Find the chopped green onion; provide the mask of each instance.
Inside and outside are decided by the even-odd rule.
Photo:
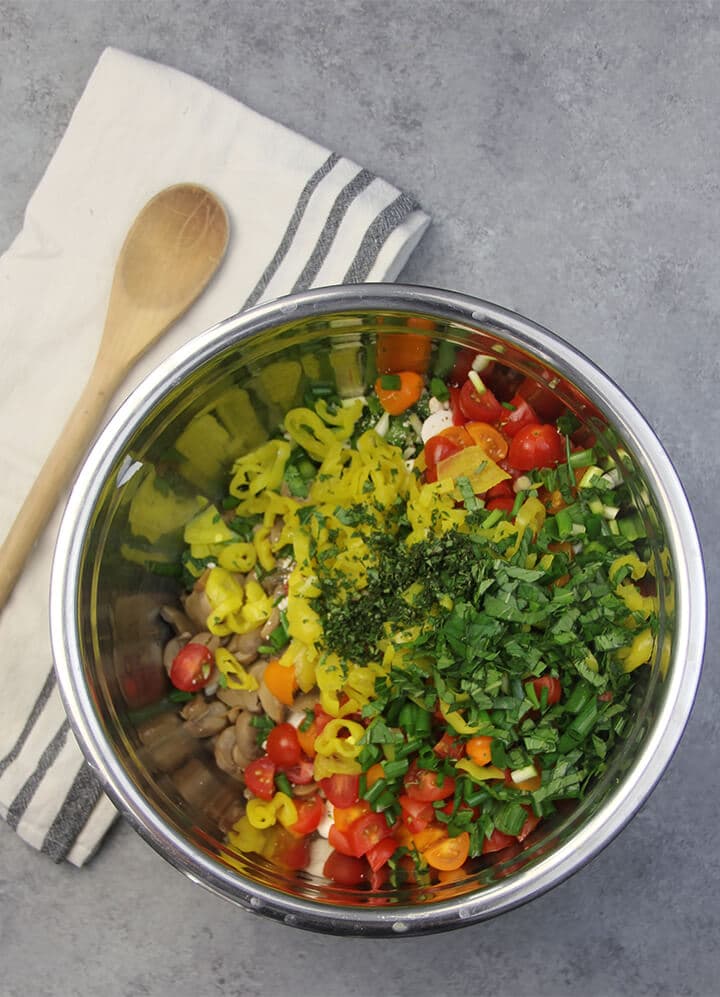
[[[431,395],[439,401],[442,402],[448,401],[450,396],[448,388],[442,379],[438,377],[433,377],[430,382],[429,388]]]
[[[383,390],[390,391],[399,390],[401,387],[401,379],[399,375],[395,374],[383,374],[380,379],[380,385]]]
[[[275,783],[278,791],[282,792],[289,796],[292,796],[292,788],[288,778],[285,773],[281,772],[275,775]]]
[[[383,769],[387,780],[393,780],[406,773],[409,768],[409,760],[405,758],[391,761],[386,761],[383,765]]]
[[[387,780],[384,778],[380,778],[368,789],[366,790],[364,798],[372,807],[378,801],[379,797],[383,794],[387,787]]]

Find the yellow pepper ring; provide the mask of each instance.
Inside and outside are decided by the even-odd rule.
[[[316,740],[315,747],[317,753],[326,756],[334,755],[343,758],[355,758],[359,753],[361,749],[359,741],[365,735],[365,730],[361,724],[344,718],[336,718],[328,723]]]

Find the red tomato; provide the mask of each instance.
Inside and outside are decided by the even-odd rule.
[[[426,442],[424,450],[426,469],[425,477],[426,481],[433,481],[437,480],[437,465],[440,461],[461,451],[462,447],[455,441],[449,437],[438,434]]]
[[[501,421],[501,427],[503,432],[507,437],[511,438],[515,436],[521,428],[528,424],[538,422],[538,416],[528,402],[521,395],[516,394],[510,403],[513,407],[513,411],[505,410],[505,414]]]
[[[517,394],[527,401],[541,419],[548,421],[555,421],[565,410],[565,406],[552,390],[530,377],[526,377],[518,387]]]
[[[354,856],[354,851],[351,845],[346,831],[339,830],[335,824],[331,824],[328,834],[328,843],[338,852],[344,855],[350,856]]]
[[[551,706],[556,704],[560,701],[562,693],[562,687],[560,681],[556,678],[549,675],[545,675],[529,680],[535,691],[538,701],[542,702],[542,692],[543,688],[547,688],[547,705]]]
[[[276,770],[275,763],[266,755],[258,759],[250,762],[244,770],[244,776],[247,787],[254,795],[264,800],[271,800],[275,791],[274,779]]]
[[[381,869],[393,854],[397,848],[397,842],[394,837],[388,836],[381,840],[367,851],[366,857],[371,869],[374,873]]]
[[[392,830],[388,825],[385,816],[381,813],[372,812],[359,818],[347,829],[347,837],[354,855],[359,858],[363,856],[372,848],[385,838],[392,835]]]
[[[565,447],[563,438],[554,426],[548,424],[530,423],[518,431],[511,443],[508,456],[509,464],[522,471],[528,471],[537,468],[542,468],[554,466],[561,462],[565,455]]]
[[[462,386],[459,398],[459,408],[467,420],[493,423],[498,421],[505,411],[491,390],[487,388],[479,393],[472,381],[468,378]]]
[[[319,704],[315,704],[313,708],[315,716],[314,724],[315,724],[317,735],[323,732],[325,726],[334,718],[325,712]]]
[[[490,499],[486,504],[486,509],[489,511],[493,511],[499,509],[505,512],[511,513],[515,502],[514,498],[507,496],[501,496],[501,497]]]
[[[429,770],[417,769],[415,771],[411,769],[404,778],[404,783],[407,795],[411,798],[423,802],[431,802],[443,799],[453,795],[455,790],[455,780],[448,776],[441,777],[438,773]]]
[[[511,845],[516,843],[516,837],[505,834],[495,828],[490,837],[484,839],[482,849],[482,854],[487,854],[498,851]]]
[[[172,683],[176,688],[186,692],[192,692],[200,690],[207,684],[214,666],[214,655],[206,645],[192,642],[184,646],[175,657],[172,663],[169,676]]]
[[[461,426],[465,423],[466,419],[460,408],[460,398],[461,390],[459,386],[449,385],[450,404],[450,408],[452,415],[453,425],[457,425]]]
[[[323,875],[327,878],[342,886],[350,887],[359,885],[366,877],[366,865],[360,859],[342,854],[335,850],[328,856],[323,869]]]
[[[281,830],[274,842],[271,855],[273,861],[290,869],[297,870],[305,869],[310,862],[310,843],[308,838],[300,838]]]
[[[400,795],[398,799],[402,809],[402,818],[403,822],[411,833],[415,834],[423,830],[434,820],[435,812],[431,802],[424,803],[409,796],[405,795]]]
[[[461,740],[446,732],[435,745],[433,750],[439,757],[457,759],[461,758],[465,753],[465,745]]]
[[[517,836],[518,842],[522,842],[528,837],[541,821],[541,817],[537,816],[530,807],[524,807],[528,815],[524,824]]]
[[[301,758],[301,749],[296,729],[290,723],[281,723],[272,728],[267,737],[266,746],[267,753],[273,762],[279,767],[288,768],[298,764]]]
[[[300,761],[296,764],[284,770],[287,777],[290,782],[295,785],[307,785],[313,781],[314,777],[313,762],[306,758],[301,757]]]
[[[318,794],[308,798],[294,798],[294,802],[298,815],[298,820],[289,828],[293,833],[301,835],[306,835],[316,830],[325,812],[324,803]]]
[[[359,775],[342,774],[337,773],[329,777],[320,780],[320,784],[326,797],[332,805],[341,808],[346,808],[357,802],[359,798]]]

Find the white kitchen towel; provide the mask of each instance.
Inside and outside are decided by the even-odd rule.
[[[90,371],[100,338],[115,260],[133,218],[148,199],[161,188],[187,180],[207,186],[221,197],[231,219],[231,241],[224,264],[204,295],[138,364],[114,402],[119,402],[156,364],[196,333],[251,304],[312,286],[395,279],[430,221],[413,198],[364,169],[181,72],[108,48],[99,60],[51,163],[27,206],[23,229],[0,261],[0,456],[3,483],[0,493],[0,537],[5,535]],[[48,588],[52,554],[62,503],[34,551],[0,619],[0,813],[27,842],[53,858],[82,865],[95,850],[116,813],[83,760],[64,714],[52,668],[48,628]]]

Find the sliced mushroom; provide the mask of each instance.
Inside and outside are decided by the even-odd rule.
[[[220,733],[227,725],[227,715],[228,711],[226,705],[221,702],[215,700],[206,704],[205,710],[198,716],[186,721],[185,730],[192,736],[198,738],[210,737]]]
[[[263,632],[259,628],[244,634],[234,634],[231,638],[227,646],[229,651],[234,654],[241,665],[246,666],[257,660],[258,654],[258,649],[262,644],[265,638]]]
[[[295,697],[293,704],[293,710],[299,712],[303,712],[308,710],[312,710],[319,701],[319,694],[316,692],[311,692],[307,693],[302,693]]]
[[[219,687],[216,694],[218,698],[230,708],[239,708],[241,709],[248,708],[246,705],[248,693],[244,691],[227,688]],[[257,700],[257,694],[253,694],[256,700]]]
[[[151,771],[172,772],[185,761],[195,750],[196,742],[187,732],[178,715],[173,713],[165,713],[151,719],[138,727],[138,735],[143,746],[137,755]]]
[[[188,616],[177,607],[171,605],[161,606],[160,612],[160,616],[173,627],[177,635],[190,634],[194,628]]]
[[[221,832],[225,834],[232,829],[235,824],[245,813],[245,806],[242,800],[234,799],[221,815],[218,820],[218,825]]]
[[[252,715],[244,711],[238,715],[234,728],[236,741],[232,757],[236,764],[243,768],[251,761],[256,758],[262,753],[258,743],[257,730],[252,724]]]
[[[293,796],[300,797],[311,796],[317,792],[319,787],[315,781],[301,785],[297,784],[293,786]]]
[[[244,809],[238,794],[238,788],[230,784],[203,760],[196,758],[190,760],[171,777],[182,797],[192,806],[212,821],[218,821],[239,811],[236,821]]]
[[[260,703],[265,713],[277,724],[284,722],[286,712],[286,708],[276,696],[272,694],[265,684],[261,682],[258,692]]]
[[[195,634],[190,638],[190,642],[202,644],[208,647],[213,652],[221,645],[221,639],[219,636],[212,634],[206,630],[200,632]]]
[[[175,658],[179,652],[189,641],[189,633],[184,635],[179,635],[168,641],[163,651],[163,664],[169,676]]]
[[[204,715],[208,707],[208,703],[203,694],[199,693],[184,705],[180,711],[180,716],[185,720],[194,720]]]
[[[228,727],[217,736],[214,742],[214,754],[216,763],[220,769],[238,782],[244,782],[243,773],[244,765],[237,765],[233,756],[233,751],[236,745],[236,736],[235,727]]]
[[[192,629],[197,629],[204,630],[207,625],[207,620],[212,610],[210,603],[204,589],[201,589],[196,586],[190,594],[181,597],[185,612],[192,622]]]
[[[275,606],[272,610],[270,615],[260,631],[260,635],[263,640],[267,639],[273,631],[277,628],[280,623],[280,616],[279,609]]]

